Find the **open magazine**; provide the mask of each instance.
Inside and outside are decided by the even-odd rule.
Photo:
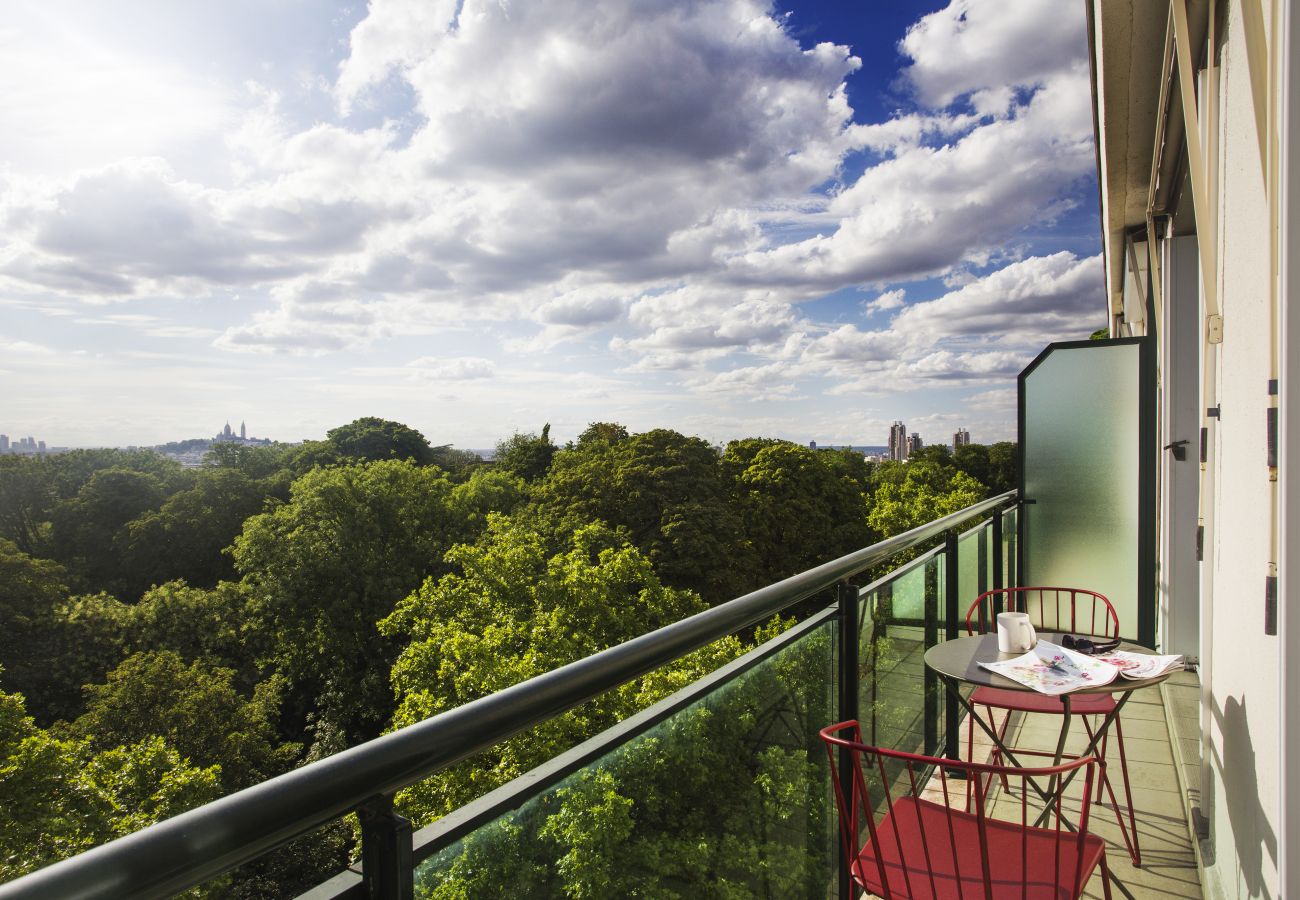
[[[980,666],[1044,694],[1058,695],[1086,688],[1109,684],[1119,673],[1119,668],[1113,664],[1077,652],[1040,639],[1032,649],[1020,657],[998,662],[979,662]]]
[[[995,662],[979,662],[980,666],[1044,694],[1057,695],[1108,684],[1118,676],[1136,680],[1152,678],[1183,667],[1182,656],[1160,656],[1119,651],[1113,651],[1097,656],[1089,656],[1040,639],[1032,650],[1014,659]]]

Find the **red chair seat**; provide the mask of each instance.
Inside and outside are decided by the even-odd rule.
[[[915,900],[952,900],[985,896],[979,816],[910,796],[894,800],[887,816],[875,827],[889,885],[881,884],[876,842],[868,841],[854,861],[853,874],[866,889],[877,896]],[[1040,899],[1078,897],[1079,891],[1071,886],[1085,884],[1104,853],[1104,842],[1096,835],[1086,834],[1081,858],[1075,835],[1061,836],[1057,831],[1022,826],[1018,823],[984,819],[993,897]],[[1075,878],[1075,865],[1082,867],[1082,878]]]
[[[1063,705],[1059,697],[1031,691],[979,687],[971,695],[970,702],[974,704],[1033,713],[1063,714]],[[1108,714],[1115,708],[1116,702],[1111,694],[1083,694],[1071,696],[1071,712],[1078,715]]]

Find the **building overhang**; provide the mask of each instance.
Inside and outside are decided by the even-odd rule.
[[[1087,0],[1094,121],[1097,149],[1102,232],[1108,312],[1112,322],[1124,311],[1123,289],[1129,236],[1148,232],[1151,214],[1162,214],[1176,183],[1176,172],[1182,155],[1183,123],[1178,91],[1174,87],[1174,39],[1170,3],[1147,0]],[[1186,5],[1191,22],[1204,23],[1205,0],[1172,0]]]

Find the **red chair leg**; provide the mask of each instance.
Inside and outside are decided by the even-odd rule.
[[[1103,882],[1103,891],[1105,900],[1112,900],[1110,876],[1107,857],[1104,848],[1100,858],[1100,866]]]
[[[1112,726],[1116,732],[1118,745],[1121,761],[1121,770],[1124,787],[1126,804],[1128,808],[1129,825],[1132,838],[1130,853],[1134,867],[1141,867],[1141,860],[1138,833],[1136,829],[1135,813],[1131,791],[1130,779],[1127,768],[1127,762],[1120,718],[1116,716]]]

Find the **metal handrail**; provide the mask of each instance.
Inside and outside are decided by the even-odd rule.
[[[759,623],[793,605],[1014,499],[1017,492],[1010,491],[544,674],[245,789],[47,867],[0,886],[0,900],[74,898],[165,897],[208,880],[381,797],[385,797],[519,733],[719,639]]]

